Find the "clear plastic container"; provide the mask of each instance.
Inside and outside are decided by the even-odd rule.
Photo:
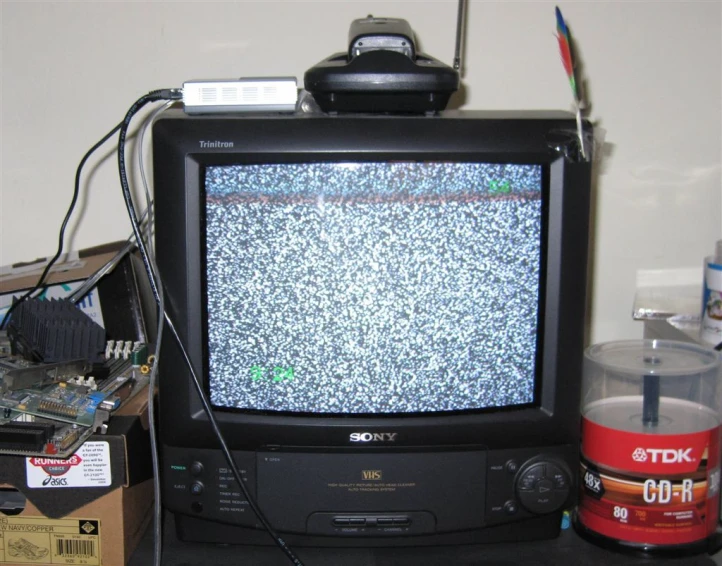
[[[585,417],[599,424],[617,429],[650,434],[677,434],[708,429],[719,424],[722,388],[720,384],[720,358],[716,351],[689,343],[664,340],[642,340],[601,343],[586,350],[582,392],[582,412]]]
[[[715,255],[704,259],[704,273],[702,307],[700,330],[700,338],[704,342],[714,346],[722,343],[722,240],[716,242]]]
[[[716,351],[689,343],[659,340],[610,342],[593,346],[586,350],[582,392],[582,436],[580,478],[580,495],[575,524],[581,534],[604,545],[649,552],[703,552],[707,547],[707,539],[715,532],[719,511],[720,446],[720,357]]]

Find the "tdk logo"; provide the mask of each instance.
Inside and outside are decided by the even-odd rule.
[[[350,433],[350,441],[355,442],[394,442],[396,439],[398,433],[380,433],[360,432]]]
[[[675,464],[677,463],[692,462],[695,460],[689,455],[693,448],[681,449],[652,449],[636,448],[632,454],[632,458],[638,462],[645,462],[650,458],[652,463]]]

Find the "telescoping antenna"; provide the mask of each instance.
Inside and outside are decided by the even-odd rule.
[[[465,21],[467,4],[466,0],[459,0],[458,4],[457,21],[456,36],[455,53],[453,63],[453,68],[458,71],[460,76],[462,75],[462,47],[464,43],[465,33]]]

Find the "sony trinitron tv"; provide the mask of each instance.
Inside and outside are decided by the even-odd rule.
[[[280,114],[191,116],[170,109],[154,124],[156,251],[168,309],[251,496],[286,542],[301,545],[394,545],[453,544],[552,537],[558,534],[563,510],[573,503],[578,456],[579,400],[584,324],[591,164],[576,159],[574,115],[560,112],[444,112],[438,115]],[[272,543],[235,480],[201,405],[177,342],[165,333],[160,378],[160,416],[165,506],[174,512],[181,539],[256,544]]]

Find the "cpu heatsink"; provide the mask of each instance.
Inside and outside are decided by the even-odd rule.
[[[68,300],[60,299],[41,300],[37,299],[27,299],[16,306],[8,325],[8,333],[13,353],[32,361],[47,363],[59,362],[75,359],[84,359],[94,362],[102,362],[105,348],[105,330]]]

